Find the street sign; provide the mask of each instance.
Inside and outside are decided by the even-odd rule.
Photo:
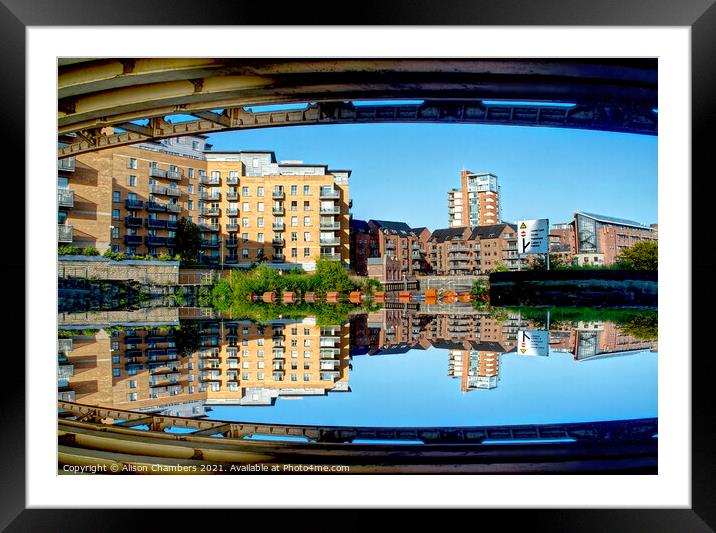
[[[536,219],[534,220],[523,220],[517,222],[517,248],[518,254],[547,254],[549,251],[549,219]]]
[[[517,338],[517,352],[519,355],[532,356],[549,356],[549,332],[545,330],[519,330]]]

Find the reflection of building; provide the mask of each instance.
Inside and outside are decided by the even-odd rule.
[[[451,347],[448,352],[448,376],[461,379],[461,391],[466,392],[477,389],[491,389],[496,387],[499,379],[500,355],[505,352],[504,347],[498,343],[492,342],[485,342],[465,341],[460,348]]]
[[[501,221],[500,190],[498,183],[498,177],[490,173],[473,173],[464,169],[461,173],[461,188],[448,191],[448,227],[470,227],[499,224]]]
[[[641,340],[626,334],[613,322],[580,322],[559,329],[550,331],[550,348],[554,351],[574,354],[574,361],[580,361],[611,356],[624,355],[630,352],[657,349],[657,340]]]
[[[284,321],[263,325],[241,321],[197,321],[200,348],[196,352],[183,356],[178,353],[175,330],[154,328],[114,329],[110,335],[100,330],[95,336],[74,336],[70,347],[67,339],[60,339],[60,364],[58,372],[58,399],[122,409],[156,411],[177,416],[202,416],[206,404],[271,405],[278,396],[325,395],[327,391],[348,391],[348,359],[349,325],[320,327],[307,318],[302,322]],[[183,322],[184,327],[191,328],[193,323]]]
[[[157,256],[163,254],[174,255],[178,219],[185,217],[198,225],[202,231],[202,260],[208,263],[249,264],[265,258],[272,264],[294,263],[311,270],[318,258],[336,259],[349,264],[349,171],[328,169],[326,165],[306,165],[299,161],[277,162],[274,153],[269,151],[214,152],[202,134],[103,150],[58,163],[58,243],[85,247],[94,246],[102,253],[109,248],[115,252]]]

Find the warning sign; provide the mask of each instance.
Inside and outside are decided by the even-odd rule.
[[[545,330],[519,330],[517,338],[517,352],[519,355],[532,356],[549,356],[549,332]]]
[[[549,250],[549,219],[536,219],[534,220],[528,220],[518,221],[517,250],[519,254],[546,254]]]

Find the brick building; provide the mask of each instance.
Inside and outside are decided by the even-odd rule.
[[[658,241],[658,229],[643,225],[633,221],[585,212],[577,211],[574,216],[573,224],[575,237],[575,260],[578,265],[600,265],[609,266],[615,264],[618,256],[624,250],[641,241]]]
[[[499,224],[501,220],[500,189],[497,176],[491,173],[475,173],[464,169],[461,173],[461,188],[448,191],[448,227],[470,227]]]

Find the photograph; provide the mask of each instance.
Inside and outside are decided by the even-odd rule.
[[[345,475],[478,474],[659,476],[659,458],[659,137],[660,65],[658,57],[564,57],[57,57],[57,252],[56,261],[57,475]]]

